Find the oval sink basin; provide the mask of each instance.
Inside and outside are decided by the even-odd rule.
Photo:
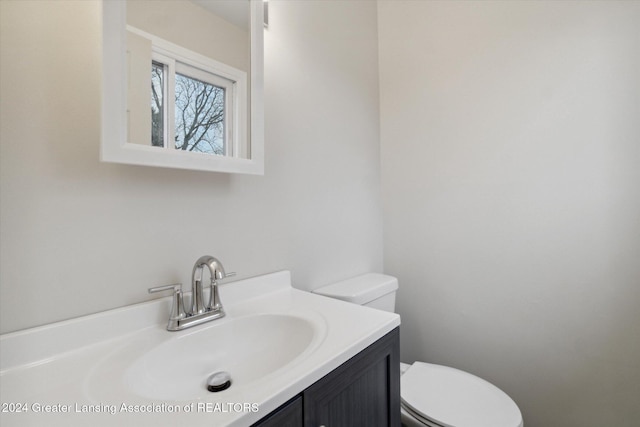
[[[206,383],[208,377],[215,372],[226,371],[231,375],[231,390],[238,389],[275,372],[289,364],[304,353],[310,347],[315,334],[313,325],[302,317],[276,314],[261,314],[216,321],[195,330],[177,332],[174,337],[154,347],[134,360],[125,373],[125,383],[132,392],[140,396],[152,399],[173,400],[189,400],[209,394]],[[224,394],[224,390],[215,394]]]

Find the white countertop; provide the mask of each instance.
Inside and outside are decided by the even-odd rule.
[[[288,270],[220,285],[220,294],[227,316],[180,332],[165,331],[171,299],[165,298],[53,324],[0,336],[0,391],[1,403],[0,422],[2,426],[144,426],[248,426],[265,416],[399,325],[401,320],[398,315],[348,303],[293,289]],[[256,314],[294,316],[312,324],[315,331],[313,339],[304,352],[282,368],[256,379],[248,386],[232,387],[222,392],[210,393],[203,389],[201,394],[184,399],[159,400],[142,397],[125,380],[125,373],[131,362],[148,350],[177,337]]]

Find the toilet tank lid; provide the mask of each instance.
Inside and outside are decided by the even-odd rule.
[[[316,289],[311,292],[361,305],[368,303],[389,293],[394,292],[398,289],[398,281],[395,277],[377,273],[369,273],[338,282]]]

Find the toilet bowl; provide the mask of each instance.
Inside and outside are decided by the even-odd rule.
[[[454,368],[421,362],[416,362],[412,365],[401,364],[401,409],[402,423],[408,427],[523,427],[522,416],[515,402],[504,392],[492,384],[476,376]]]
[[[412,365],[401,363],[401,418],[403,426],[410,427],[523,427],[523,420],[518,406],[507,394],[489,382],[469,373],[451,367],[415,361]],[[397,279],[391,276],[373,273],[364,275],[322,287],[312,292],[349,302],[387,311],[395,311],[395,294],[398,288]]]

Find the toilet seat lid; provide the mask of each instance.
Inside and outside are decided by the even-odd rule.
[[[401,376],[401,385],[402,403],[410,409],[425,418],[445,427],[518,427],[522,425],[522,417],[519,409],[513,400],[504,392],[492,384],[478,377],[463,371],[448,367],[420,362],[416,362]]]

